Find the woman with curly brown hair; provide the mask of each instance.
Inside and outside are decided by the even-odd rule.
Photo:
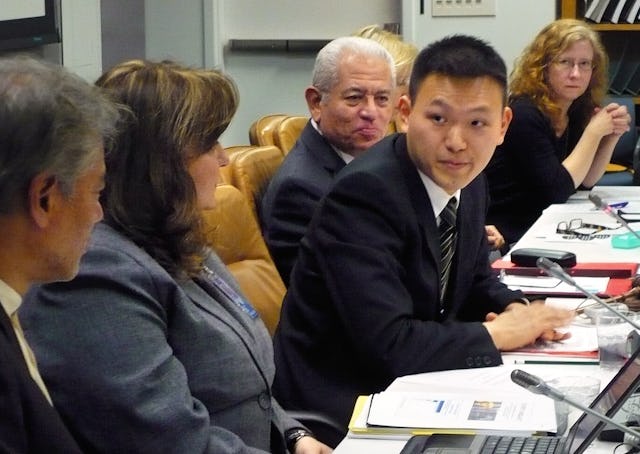
[[[188,68],[169,62],[158,63],[136,60],[116,65],[96,82],[118,102],[128,107],[131,114],[123,124],[112,148],[106,155],[106,183],[102,199],[105,221],[97,225],[76,279],[56,286],[43,286],[27,296],[21,317],[40,362],[41,371],[55,403],[79,444],[86,452],[169,453],[329,453],[329,448],[315,440],[301,424],[287,415],[273,398],[271,388],[275,370],[270,336],[254,308],[247,302],[221,260],[207,247],[202,230],[201,211],[213,207],[221,168],[228,160],[218,140],[236,112],[238,96],[235,84],[220,71]]]
[[[496,225],[506,238],[508,244],[516,242],[551,203],[564,203],[579,186],[591,188],[602,176],[620,136],[629,129],[630,116],[625,107],[614,103],[601,107],[607,85],[608,59],[598,34],[582,21],[573,19],[559,19],[544,27],[519,57],[510,76],[509,104],[513,112],[513,118],[502,145],[498,147],[490,163],[485,170],[489,182],[491,199],[487,222]]]

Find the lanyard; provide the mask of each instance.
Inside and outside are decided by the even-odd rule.
[[[258,315],[257,311],[251,306],[251,304],[240,295],[223,279],[215,272],[205,265],[203,265],[203,269],[210,278],[215,287],[216,287],[229,299],[244,312],[249,315],[252,319],[256,319]]]

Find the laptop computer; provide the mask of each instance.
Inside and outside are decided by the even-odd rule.
[[[510,445],[509,453],[518,452],[512,449],[517,446],[523,446],[522,452],[531,453],[531,444],[542,442],[548,448],[546,452],[556,454],[582,454],[602,430],[606,424],[590,414],[584,412],[572,426],[566,437],[540,436],[518,437],[506,436],[450,434],[419,435],[411,437],[400,453],[402,454],[472,454],[490,452],[486,450],[486,445],[498,443],[497,438],[502,439],[503,445],[517,439],[516,445]],[[634,353],[630,356],[615,376],[593,401],[588,407],[599,413],[606,415],[611,418],[640,385],[640,346],[637,346]]]

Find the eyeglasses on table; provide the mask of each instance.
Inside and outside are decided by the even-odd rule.
[[[574,218],[568,221],[560,221],[556,227],[556,233],[563,235],[563,239],[572,239],[576,238],[585,241],[596,239],[606,239],[610,237],[612,233],[600,233],[604,231],[610,231],[619,229],[622,225],[617,225],[613,227],[603,225],[584,222],[581,218]]]

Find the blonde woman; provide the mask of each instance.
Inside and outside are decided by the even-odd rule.
[[[404,118],[398,114],[398,103],[400,96],[407,94],[413,62],[418,53],[418,48],[412,44],[404,41],[401,36],[381,28],[377,25],[368,25],[355,32],[353,36],[357,36],[373,40],[381,44],[389,53],[393,59],[396,73],[396,87],[393,94],[392,99],[394,107],[394,112],[390,126],[390,131],[406,132],[406,122]]]

